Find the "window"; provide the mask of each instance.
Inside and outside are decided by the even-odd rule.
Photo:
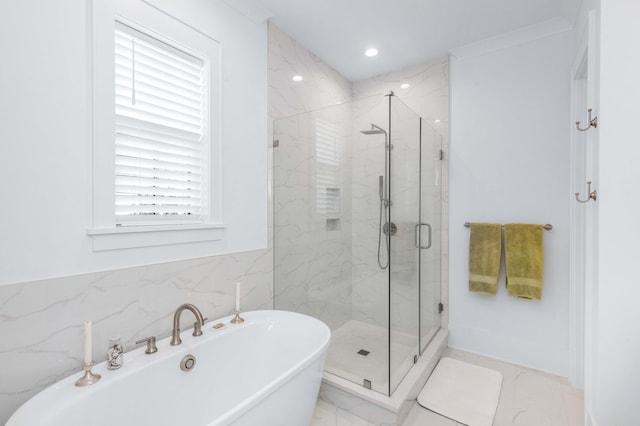
[[[115,206],[116,226],[203,223],[208,215],[208,140],[206,59],[183,48],[171,45],[120,22],[116,22],[114,43],[115,65]]]
[[[214,38],[147,4],[136,4],[126,1],[106,2],[93,0],[92,81],[93,114],[92,221],[88,234],[92,237],[92,251],[99,251],[205,242],[212,252],[227,235],[227,225],[222,222],[222,158],[220,114],[221,110],[221,76],[220,43]],[[195,245],[188,248],[192,253],[198,250]]]
[[[341,196],[340,183],[341,179],[340,166],[340,160],[338,146],[338,129],[337,125],[320,119],[316,119],[315,138],[316,160],[316,212],[330,216],[339,216],[341,209]]]

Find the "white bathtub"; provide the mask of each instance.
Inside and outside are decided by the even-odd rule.
[[[330,337],[329,328],[317,319],[297,313],[278,311],[255,311],[242,314],[246,322],[236,325],[229,323],[230,317],[206,323],[203,336],[193,337],[190,329],[181,333],[182,345],[169,346],[169,337],[158,342],[158,352],[145,356],[143,347],[126,353],[123,368],[113,371],[107,370],[105,361],[95,366],[93,371],[103,376],[99,382],[87,387],[75,387],[74,382],[81,376],[80,372],[53,385],[35,396],[18,409],[8,421],[7,426],[140,425],[198,425],[301,426],[310,424],[315,405]],[[187,353],[196,356],[196,366],[188,373],[180,369],[180,361]],[[189,312],[182,314],[182,324],[189,324],[192,319]],[[223,328],[213,329],[212,324],[225,323]]]

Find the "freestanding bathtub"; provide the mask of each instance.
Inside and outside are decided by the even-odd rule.
[[[254,311],[241,314],[246,321],[241,324],[230,324],[230,317],[206,323],[203,336],[193,337],[190,329],[181,333],[182,345],[170,347],[168,338],[158,341],[158,353],[146,355],[142,347],[126,353],[123,368],[114,371],[106,369],[106,361],[94,366],[93,371],[103,376],[100,381],[88,387],[73,386],[80,373],[62,380],[39,393],[18,409],[8,421],[7,426],[154,425],[180,426],[187,425],[301,426],[310,424],[315,405],[330,337],[330,329],[318,319],[297,313],[281,311]],[[188,353],[196,357],[196,365],[189,371],[180,370],[180,362]],[[216,323],[224,324],[223,328],[213,329]]]

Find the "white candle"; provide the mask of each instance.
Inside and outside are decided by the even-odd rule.
[[[87,321],[84,325],[84,364],[88,364],[92,362],[92,321]]]
[[[240,310],[240,283],[238,282],[236,283],[235,304],[235,310],[238,311]]]

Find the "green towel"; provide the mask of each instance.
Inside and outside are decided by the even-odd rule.
[[[491,295],[497,294],[501,252],[501,224],[476,223],[472,223],[470,232],[469,255],[469,290],[473,292]]]
[[[510,296],[531,299],[540,300],[542,296],[544,261],[543,238],[543,229],[541,225],[516,224],[506,224],[505,229],[505,247],[506,279],[507,292]]]

